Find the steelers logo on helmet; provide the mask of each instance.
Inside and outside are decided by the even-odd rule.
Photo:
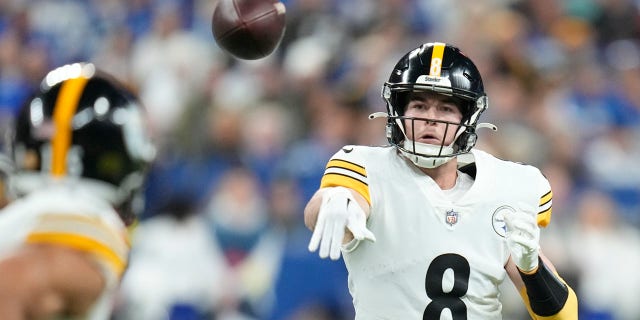
[[[480,73],[474,63],[456,47],[443,43],[436,42],[424,44],[414,49],[401,58],[395,66],[387,82],[383,85],[382,96],[387,106],[387,140],[403,154],[418,166],[426,168],[435,168],[449,161],[458,155],[469,152],[477,140],[476,129],[483,127],[488,127],[496,130],[495,126],[478,122],[480,116],[488,106],[488,99],[485,93]],[[403,114],[413,92],[431,92],[452,97],[456,100],[462,114],[462,120],[458,123],[452,123],[431,119],[407,117]],[[426,121],[444,123],[447,131],[456,129],[454,141],[446,146],[444,140],[439,145],[422,143],[409,139],[404,124],[407,121]]]
[[[10,180],[10,188],[17,197],[53,183],[71,182],[93,192],[110,201],[123,215],[124,220],[132,218],[135,204],[140,202],[138,196],[143,182],[144,172],[156,154],[144,121],[144,110],[134,94],[112,77],[98,70],[91,63],[75,63],[60,67],[50,72],[43,80],[37,93],[27,101],[20,111],[15,124],[14,136],[11,142],[11,152],[16,169]]]

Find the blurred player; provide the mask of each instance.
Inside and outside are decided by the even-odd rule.
[[[114,292],[128,261],[129,245],[126,226],[134,220],[134,213],[143,204],[139,193],[147,166],[156,154],[144,125],[144,114],[137,98],[110,77],[96,70],[92,64],[78,63],[58,68],[50,72],[42,82],[39,92],[26,103],[17,118],[15,130],[10,146],[15,169],[9,177],[9,189],[15,199],[0,212],[0,315],[3,320],[30,319],[47,319],[65,317],[88,319],[108,319]]]
[[[539,226],[546,226],[551,218],[552,196],[550,184],[538,169],[531,166],[500,160],[485,152],[473,148],[476,142],[476,129],[484,127],[495,129],[491,124],[478,123],[479,116],[489,106],[480,74],[472,61],[453,46],[442,43],[427,43],[409,52],[398,62],[384,86],[382,94],[387,103],[387,113],[375,113],[371,117],[387,116],[387,137],[392,147],[345,146],[329,160],[319,189],[305,208],[305,223],[313,232],[309,245],[311,251],[319,250],[320,258],[338,259],[342,252],[349,274],[349,286],[358,319],[502,319],[499,284],[508,276],[520,292],[532,319],[577,319],[577,299],[574,292],[558,275],[539,247]]]
[[[9,174],[13,171],[13,166],[12,162],[9,158],[4,152],[0,152],[0,210],[9,202],[8,196],[7,183]]]

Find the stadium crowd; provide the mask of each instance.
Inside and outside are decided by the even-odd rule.
[[[287,8],[287,29],[281,46],[269,57],[255,61],[238,61],[223,53],[212,40],[210,19],[215,0],[4,0],[0,2],[0,130],[4,135],[20,106],[50,68],[76,61],[89,61],[120,78],[139,94],[149,112],[160,153],[146,186],[147,206],[135,231],[131,261],[113,319],[348,319],[354,317],[343,262],[322,261],[306,250],[310,234],[302,222],[302,207],[316,190],[328,158],[344,144],[386,145],[383,119],[368,120],[369,113],[385,110],[379,91],[396,59],[419,43],[434,41],[452,43],[473,58],[483,75],[490,106],[483,119],[499,126],[498,133],[481,132],[478,146],[508,160],[530,163],[542,169],[554,189],[554,214],[550,226],[541,232],[544,249],[579,296],[581,319],[640,319],[640,275],[640,99],[640,0],[282,0]],[[513,287],[504,289],[504,319],[522,319],[526,314]]]

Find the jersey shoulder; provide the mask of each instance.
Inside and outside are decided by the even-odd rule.
[[[479,167],[483,170],[480,174],[485,177],[484,181],[490,181],[501,188],[499,192],[520,199],[525,202],[536,210],[538,224],[543,227],[549,225],[552,212],[552,203],[553,193],[549,181],[537,167],[523,163],[500,159],[488,153],[478,150],[474,150],[473,154]]]
[[[395,153],[395,148],[389,147],[378,147],[351,145],[346,145],[334,154],[327,163],[324,174],[321,181],[321,188],[341,186],[350,188],[360,193],[371,205],[371,197],[369,188],[371,164],[384,162],[391,152]]]
[[[22,243],[33,243],[52,244],[71,248],[88,253],[102,268],[108,279],[115,279],[120,277],[124,271],[128,258],[130,243],[127,229],[120,220],[116,211],[104,200],[91,197],[87,198],[71,192],[55,190],[49,190],[45,192],[39,192],[31,194],[11,204],[7,208],[15,225],[19,225],[22,230]]]
[[[351,145],[345,145],[332,156],[330,160],[339,159],[356,163],[363,166],[366,166],[366,163],[374,161],[382,157],[388,156],[388,154],[392,153],[396,154],[396,148],[389,146],[383,146],[377,147],[373,146]]]

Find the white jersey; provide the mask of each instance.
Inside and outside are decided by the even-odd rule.
[[[539,208],[538,224],[547,225],[551,212],[551,197],[550,184],[535,167],[500,160],[482,151],[474,150],[472,154],[475,161],[470,174],[475,180],[467,193],[451,201],[432,179],[403,157],[392,147],[346,146],[329,160],[321,186],[346,186],[358,191],[371,204],[371,214],[366,224],[376,237],[376,242],[351,243],[344,248],[343,255],[349,274],[349,287],[358,319],[502,319],[499,286],[506,276],[505,265],[510,255],[504,237],[503,210],[510,210],[525,202]]]
[[[53,243],[83,251],[90,255],[100,266],[106,281],[105,290],[84,319],[93,320],[109,319],[112,303],[117,285],[127,263],[129,248],[129,242],[126,228],[113,208],[106,202],[77,189],[73,190],[65,188],[52,188],[33,193],[10,204],[0,211],[0,259],[8,255],[14,250],[27,243]]]

